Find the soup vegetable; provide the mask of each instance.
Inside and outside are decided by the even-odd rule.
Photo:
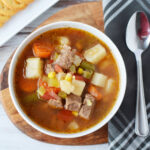
[[[16,65],[14,80],[14,84],[16,96],[22,108],[29,118],[42,127],[55,132],[66,133],[76,133],[88,129],[104,119],[111,110],[115,103],[119,89],[119,76],[116,63],[107,45],[91,34],[82,30],[71,28],[62,28],[58,29],[55,29],[42,34],[28,44],[20,56]]]

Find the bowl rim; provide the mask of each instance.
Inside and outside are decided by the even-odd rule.
[[[99,129],[105,125],[114,116],[118,110],[123,100],[126,88],[127,78],[125,65],[122,57],[118,49],[111,39],[102,32],[94,27],[91,26],[83,23],[71,21],[60,21],[58,22],[52,23],[41,27],[34,31],[25,38],[18,47],[12,59],[9,70],[8,79],[9,89],[12,100],[15,107],[23,119],[30,125],[34,128],[43,133],[52,136],[62,138],[71,138],[80,137],[91,133]],[[23,50],[34,38],[43,33],[50,30],[58,28],[67,28],[69,27],[79,29],[86,31],[94,35],[106,44],[109,48],[114,58],[115,58],[119,73],[119,77],[120,79],[118,96],[116,101],[112,109],[111,110],[104,119],[95,125],[88,129],[80,132],[67,134],[65,133],[59,133],[55,132],[45,129],[37,124],[33,121],[25,114],[20,105],[15,95],[13,84],[14,80],[13,81],[14,74],[14,70],[16,66],[17,59],[20,55],[20,54]]]

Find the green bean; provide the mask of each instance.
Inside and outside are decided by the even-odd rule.
[[[82,61],[80,65],[81,68],[89,70],[93,70],[94,72],[95,68],[95,65],[90,63],[86,61]]]

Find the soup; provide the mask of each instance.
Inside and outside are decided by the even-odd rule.
[[[30,119],[40,126],[48,130],[61,133],[76,133],[87,129],[95,125],[104,119],[108,114],[110,112],[116,101],[119,90],[119,75],[117,65],[107,45],[93,35],[85,31],[72,28],[59,28],[44,33],[33,40],[27,45],[19,57],[16,67],[14,78],[14,87],[16,96],[23,110]]]

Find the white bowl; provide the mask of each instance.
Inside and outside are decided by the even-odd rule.
[[[9,81],[9,88],[11,97],[14,104],[17,110],[24,120],[34,128],[41,132],[51,136],[63,138],[73,138],[83,136],[93,132],[99,129],[105,125],[115,114],[119,108],[123,100],[124,95],[126,87],[126,71],[125,67],[124,62],[117,47],[115,45],[105,34],[93,27],[82,23],[77,22],[65,21],[60,21],[62,22],[58,22],[47,25],[40,28],[35,31],[28,36],[20,45],[17,49],[13,57],[10,65],[8,81]],[[119,69],[120,81],[119,93],[115,104],[112,109],[106,117],[100,122],[94,126],[86,130],[81,132],[75,133],[70,134],[58,133],[51,131],[45,129],[41,127],[32,121],[23,111],[19,104],[15,95],[13,84],[14,72],[18,58],[20,54],[23,50],[31,41],[32,40],[39,35],[47,31],[58,28],[63,28],[66,27],[70,27],[85,30],[83,31],[87,31],[103,41],[103,42],[107,44],[117,63],[118,69]]]

